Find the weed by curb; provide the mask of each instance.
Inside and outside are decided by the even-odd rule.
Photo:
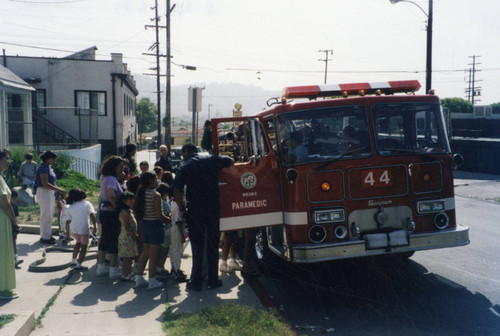
[[[0,329],[6,324],[13,321],[15,319],[16,315],[14,314],[1,314],[0,317]]]
[[[36,319],[35,324],[37,326],[41,326],[41,322],[50,308],[52,306],[62,290],[69,282],[71,278],[74,273],[72,269],[65,278],[63,282],[59,287],[56,293],[49,299],[47,303],[42,310],[40,314]]]

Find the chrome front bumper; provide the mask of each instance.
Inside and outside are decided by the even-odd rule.
[[[451,247],[469,245],[469,228],[458,224],[456,228],[451,228],[436,232],[428,232],[408,235],[408,245],[388,248],[367,249],[364,240],[348,241],[348,242],[329,244],[308,244],[286,245],[282,257],[294,263],[309,263],[341,259],[397,253]],[[270,246],[271,250],[281,255],[277,250]]]

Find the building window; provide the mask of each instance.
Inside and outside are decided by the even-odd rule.
[[[47,114],[46,90],[44,89],[36,89],[36,91],[32,92],[32,97],[31,102],[32,100],[32,108],[35,113],[36,113],[37,108],[39,114]]]
[[[103,116],[107,115],[106,102],[106,91],[75,91],[75,106],[79,108],[75,112],[76,115],[79,109],[81,115],[89,115],[91,110],[94,114],[96,111],[98,116]]]
[[[131,116],[135,115],[135,108],[134,99],[129,96],[125,94],[123,96],[123,112],[124,116]]]
[[[25,122],[23,118],[24,118],[24,100],[22,95],[16,94],[7,94],[8,125],[9,143],[12,144],[24,144],[24,126]]]

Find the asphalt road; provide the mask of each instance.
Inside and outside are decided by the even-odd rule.
[[[263,276],[259,280],[277,305],[301,335],[500,335],[500,251],[500,176],[484,180],[473,178],[456,179],[455,184],[457,217],[459,222],[470,227],[471,244],[463,247],[418,252],[407,262],[398,262],[390,258],[366,258],[310,265],[298,265],[284,264],[274,259],[270,260]]]

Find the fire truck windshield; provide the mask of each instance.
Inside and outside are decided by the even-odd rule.
[[[429,153],[441,153],[450,152],[449,146],[443,121],[440,105],[436,103],[382,103],[378,104],[374,104],[371,109],[372,120],[374,127],[374,132],[377,149],[380,154],[384,156],[391,155],[401,155]]]
[[[446,153],[450,152],[441,110],[439,103],[406,103],[378,103],[371,106],[370,115],[373,131],[368,125],[367,112],[364,106],[354,105],[303,110],[281,114],[277,119],[277,128],[281,158],[285,166],[306,163],[323,162],[370,157],[373,153],[370,132],[374,134],[376,149],[381,156],[389,156],[437,153]]]
[[[283,114],[278,117],[277,124],[279,135],[281,157],[285,165],[327,161],[357,157],[367,157],[371,155],[372,149],[368,128],[367,113],[363,106],[342,106],[292,112]]]

